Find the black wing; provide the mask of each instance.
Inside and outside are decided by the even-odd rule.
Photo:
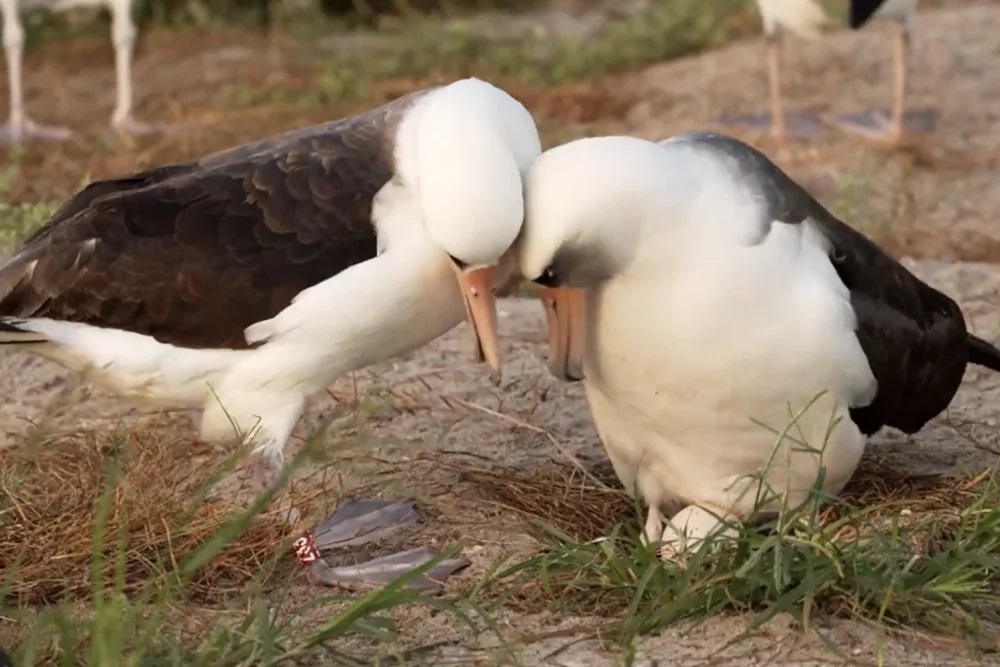
[[[864,433],[870,434],[887,425],[908,433],[916,432],[948,406],[961,384],[968,361],[971,341],[962,312],[952,299],[924,283],[868,239],[845,224],[814,202],[816,209],[811,216],[831,243],[831,260],[839,276],[849,290],[858,322],[857,335],[878,383],[877,398],[868,406],[851,410],[852,418]]]
[[[852,29],[856,29],[864,25],[884,3],[887,0],[850,0],[849,24]]]
[[[360,115],[288,133],[204,157],[188,163],[165,166],[126,177],[91,184],[74,196],[0,269],[0,316],[52,318],[134,331],[185,347],[246,347],[244,328],[281,312],[299,292],[376,255],[376,235],[370,220],[372,198],[393,175],[392,132],[418,92]]]

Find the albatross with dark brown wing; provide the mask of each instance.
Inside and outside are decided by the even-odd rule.
[[[0,269],[0,344],[32,344],[27,348],[75,370],[89,369],[114,391],[165,402],[204,406],[201,435],[212,440],[251,433],[261,454],[275,464],[308,398],[344,373],[421,346],[468,318],[480,358],[499,371],[492,289],[509,281],[515,266],[507,254],[523,223],[522,175],[541,150],[534,119],[516,99],[488,83],[472,78],[417,92],[357,116],[283,134],[194,160],[92,184],[73,197]]]
[[[199,348],[245,348],[244,328],[276,315],[301,291],[376,255],[376,233],[369,216],[373,197],[393,175],[392,130],[413,101],[412,95],[356,117],[299,130],[182,164],[164,166],[119,179],[92,183],[71,199],[25,243],[19,253],[0,269],[0,315],[21,318],[49,318],[137,332],[176,346]]]

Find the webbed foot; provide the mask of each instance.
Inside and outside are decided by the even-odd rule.
[[[770,136],[779,141],[785,141],[789,139],[808,139],[817,136],[821,130],[821,123],[818,116],[804,112],[792,112],[786,114],[783,126],[774,124],[770,113],[745,114],[721,117],[715,121],[729,129],[756,132],[767,132]]]
[[[59,126],[48,126],[37,123],[29,119],[25,119],[23,123],[15,125],[8,122],[0,127],[0,144],[11,145],[35,140],[44,141],[64,141],[73,137],[73,133],[70,129]]]
[[[933,132],[936,127],[937,116],[933,111],[911,112],[906,114],[901,122],[893,122],[890,113],[884,109],[876,109],[871,111],[843,113],[832,115],[828,122],[834,127],[844,132],[860,136],[870,140],[894,143],[899,143],[912,134],[925,134]]]

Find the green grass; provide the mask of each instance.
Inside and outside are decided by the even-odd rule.
[[[540,25],[503,36],[488,32],[463,19],[422,18],[383,22],[379,27],[332,34],[319,22],[304,27],[312,38],[332,42],[330,53],[322,58],[314,85],[309,90],[278,96],[278,103],[309,105],[367,98],[374,82],[385,79],[436,76],[455,78],[472,75],[542,86],[566,83],[708,50],[756,29],[756,23],[745,20],[749,16],[747,0],[719,0],[712,2],[656,2],[639,14],[607,24],[597,35],[580,37],[558,34]],[[226,94],[228,105],[252,106],[275,101],[273,91],[234,84]]]
[[[431,568],[436,560],[378,589],[359,595],[329,595],[329,589],[315,589],[304,601],[264,583],[288,554],[288,544],[276,544],[273,555],[260,566],[260,577],[209,610],[192,599],[191,584],[201,569],[241,537],[274,497],[273,492],[261,497],[244,511],[236,512],[212,535],[187,553],[162,553],[156,561],[143,563],[144,569],[158,573],[145,582],[133,581],[136,553],[125,532],[110,529],[113,500],[128,476],[123,473],[131,445],[125,439],[107,461],[106,482],[98,504],[91,543],[91,589],[88,595],[39,608],[20,607],[8,597],[21,576],[23,563],[5,563],[0,575],[0,618],[19,627],[20,645],[5,647],[22,667],[37,665],[174,665],[214,667],[293,664],[360,665],[379,655],[405,659],[422,651],[421,647],[401,651],[396,642],[401,630],[391,615],[402,607],[421,606],[437,609],[473,631],[489,627],[472,603],[424,594],[406,587],[407,582]],[[0,500],[0,527],[11,530],[17,508]],[[308,457],[309,444],[282,474],[283,484]],[[17,471],[7,468],[0,477],[5,489],[18,482]],[[199,610],[201,618],[195,632],[185,621]],[[440,560],[455,555],[456,547],[443,549]],[[195,505],[208,493],[208,486],[195,496]],[[221,466],[212,481],[226,471]],[[116,526],[127,524],[119,515]]]
[[[714,534],[676,559],[666,563],[638,539],[644,515],[637,505],[635,517],[612,526],[604,537],[584,542],[557,528],[541,515],[536,524],[544,530],[547,546],[539,555],[499,571],[484,587],[505,600],[531,601],[536,607],[567,616],[599,616],[607,619],[597,631],[628,656],[634,655],[639,639],[685,619],[705,620],[724,613],[751,613],[751,630],[782,613],[798,618],[805,630],[816,630],[811,621],[818,616],[857,619],[882,633],[913,631],[960,639],[973,649],[1000,650],[1000,479],[992,472],[963,480],[943,480],[938,487],[907,487],[902,479],[876,493],[863,493],[858,504],[826,496],[821,490],[822,472],[807,501],[792,507],[783,496],[757,497],[757,509],[746,522],[724,521],[732,534]],[[793,447],[810,447],[794,434],[796,418],[776,436],[775,454],[781,441],[791,438]],[[760,511],[772,501],[782,508],[777,517]]]
[[[0,248],[12,248],[22,241],[36,229],[46,222],[58,208],[60,204],[52,202],[33,204],[13,204],[0,200]]]
[[[837,187],[831,203],[831,210],[836,210],[842,219],[849,220],[856,229],[881,245],[891,245],[893,235],[899,231],[894,228],[895,216],[887,216],[884,212],[872,210],[872,202],[883,202],[898,199],[898,192],[887,193],[881,190],[885,188],[885,178],[877,178],[878,174],[885,171],[884,165],[866,154],[854,169],[845,172],[837,181]]]
[[[475,3],[441,2],[430,11],[407,11],[407,1],[399,0],[400,11],[374,13],[375,19],[366,23],[322,16],[315,8],[290,13],[279,25],[315,55],[316,67],[315,84],[302,91],[283,91],[236,82],[224,89],[220,102],[231,107],[254,107],[267,102],[306,107],[368,98],[373,83],[390,78],[439,76],[454,78],[471,75],[517,81],[534,85],[557,85],[704,51],[759,30],[759,22],[749,0],[654,2],[637,13],[610,21],[593,35],[577,36],[571,31],[526,19],[514,30],[504,20],[518,16],[517,11],[547,6],[543,0],[480,0]],[[149,21],[179,29],[205,30],[218,23],[245,25],[252,23],[256,5],[248,0],[244,5],[213,2],[178,3],[149,12]],[[48,41],[83,34],[105,39],[107,18],[70,26],[63,15],[40,12],[27,16],[28,47],[35,50]],[[500,12],[492,24],[476,24],[475,13],[484,9]]]
[[[726,42],[733,34],[726,20],[746,8],[743,0],[721,0],[713,3],[676,2],[672,3],[655,3],[638,15],[608,25],[596,37],[580,38],[561,37],[544,30],[533,31],[504,40],[470,30],[464,22],[409,24],[394,31],[400,39],[400,46],[393,55],[388,54],[369,73],[374,76],[421,76],[445,68],[455,76],[469,75],[477,71],[489,76],[510,77],[532,84],[553,85],[701,51]]]
[[[519,599],[561,615],[600,615],[602,634],[629,657],[642,637],[684,619],[706,619],[725,612],[747,612],[758,625],[779,614],[790,613],[812,628],[814,618],[825,615],[861,619],[886,632],[916,630],[963,638],[977,648],[996,649],[1000,609],[1000,485],[991,475],[954,504],[915,495],[873,504],[832,503],[839,518],[823,521],[817,503],[794,508],[755,531],[743,525],[737,538],[717,538],[681,565],[663,563],[636,539],[639,514],[616,523],[599,541],[582,542],[548,525],[544,549],[538,555],[490,574],[475,587],[438,600],[404,589],[402,580],[362,596],[319,595],[305,604],[280,592],[264,594],[258,581],[238,593],[195,633],[173,621],[190,603],[190,580],[201,566],[239,538],[263,507],[258,505],[234,517],[213,537],[178,560],[163,559],[157,581],[127,595],[122,562],[128,547],[121,536],[96,530],[91,564],[97,573],[111,560],[121,574],[109,581],[99,577],[83,603],[93,611],[81,618],[74,604],[58,604],[42,609],[0,607],[0,617],[28,627],[16,649],[16,665],[279,665],[311,660],[327,664],[367,664],[373,656],[402,656],[403,663],[419,654],[398,649],[403,632],[392,613],[414,605],[438,608],[472,633],[493,628],[492,617]],[[500,76],[540,85],[563,83],[711,48],[741,33],[730,20],[747,9],[743,0],[712,2],[656,2],[643,14],[610,26],[594,38],[581,41],[534,32],[503,40],[477,33],[461,20],[422,18],[402,26],[388,22],[372,32],[387,39],[377,57],[362,59],[349,53],[330,57],[317,74],[314,103],[365,95],[376,79],[434,74]],[[9,247],[38,227],[56,210],[58,203],[17,205],[0,202],[0,246]],[[244,86],[229,88],[229,104],[237,107],[275,101],[275,93]],[[863,198],[862,179],[845,180],[834,208],[849,214]],[[0,200],[5,200],[17,168],[16,158],[0,175]],[[312,608],[329,603],[335,610],[318,622],[303,622]],[[0,600],[18,570],[5,563],[0,578]],[[261,566],[261,582],[283,554],[277,548],[271,561]],[[302,96],[283,92],[282,104],[302,104]],[[106,495],[115,493],[112,465]]]
[[[942,484],[934,490],[899,489],[892,499],[853,503],[825,498],[817,491],[809,501],[753,529],[736,525],[738,536],[712,538],[680,562],[664,563],[637,539],[642,512],[622,519],[597,540],[583,542],[544,523],[546,546],[536,555],[512,565],[495,564],[472,588],[436,599],[404,588],[404,583],[423,569],[367,594],[333,596],[320,589],[307,600],[295,599],[268,580],[288,546],[277,544],[271,557],[260,564],[260,577],[228,596],[195,631],[183,624],[194,604],[191,584],[201,568],[241,537],[271,498],[267,496],[223,523],[217,532],[185,553],[163,553],[150,568],[157,575],[137,585],[124,561],[135,558],[125,534],[108,528],[111,502],[125,478],[121,472],[131,447],[124,441],[110,455],[91,542],[91,590],[80,600],[31,609],[0,603],[0,616],[22,627],[15,651],[18,665],[276,666],[286,664],[363,665],[415,662],[431,645],[413,647],[414,633],[399,625],[396,613],[418,605],[448,615],[465,638],[492,632],[502,641],[496,664],[515,664],[517,644],[506,645],[494,619],[501,613],[529,605],[561,617],[601,617],[597,631],[629,661],[642,637],[684,619],[707,619],[726,612],[752,613],[754,627],[779,614],[792,614],[809,630],[817,617],[833,616],[860,619],[883,632],[918,631],[962,638],[974,649],[996,649],[1000,614],[1000,481],[992,475]],[[0,578],[0,600],[4,600],[19,576],[19,564],[6,563]],[[304,461],[316,461],[309,443],[283,473],[287,480]],[[7,468],[0,479],[5,490],[22,478]],[[0,527],[10,520],[12,508],[0,499]],[[549,484],[542,493],[564,495]],[[789,437],[790,425],[775,440]],[[91,612],[80,615],[80,603]]]
[[[552,530],[549,546],[542,555],[501,572],[498,586],[508,577],[507,587],[535,587],[539,598],[570,613],[610,615],[604,632],[628,652],[640,636],[661,630],[685,618],[705,618],[726,612],[751,612],[756,626],[783,612],[794,615],[808,628],[812,617],[824,614],[860,619],[888,629],[917,630],[963,638],[984,648],[996,648],[1000,615],[1000,486],[991,477],[967,507],[904,526],[898,519],[900,510],[922,505],[919,498],[865,507],[840,506],[843,518],[822,524],[814,507],[794,510],[756,530],[744,526],[738,538],[711,538],[682,565],[661,563],[652,551],[638,542],[634,523],[617,525],[604,540],[582,544]]]
[[[40,226],[45,223],[61,204],[57,202],[49,202],[29,204],[16,204],[9,201],[9,191],[19,172],[20,162],[20,153],[14,152],[5,166],[0,169],[0,250],[13,248]]]

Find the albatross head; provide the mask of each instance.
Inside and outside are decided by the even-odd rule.
[[[549,370],[559,379],[574,381],[584,379],[583,358],[585,289],[597,287],[626,270],[631,264],[643,236],[642,225],[655,181],[662,178],[661,148],[651,142],[629,137],[597,137],[576,140],[548,150],[534,162],[525,177],[526,201],[525,221],[518,242],[520,272],[523,277],[540,285],[549,328]]]
[[[413,175],[424,224],[433,241],[449,255],[463,296],[468,321],[474,335],[478,360],[487,362],[497,382],[501,371],[497,339],[494,288],[509,279],[515,267],[508,252],[520,232],[524,217],[522,176],[541,151],[537,127],[526,108],[507,93],[484,81],[469,77],[430,92],[415,110],[416,134],[410,146],[416,159]]]

